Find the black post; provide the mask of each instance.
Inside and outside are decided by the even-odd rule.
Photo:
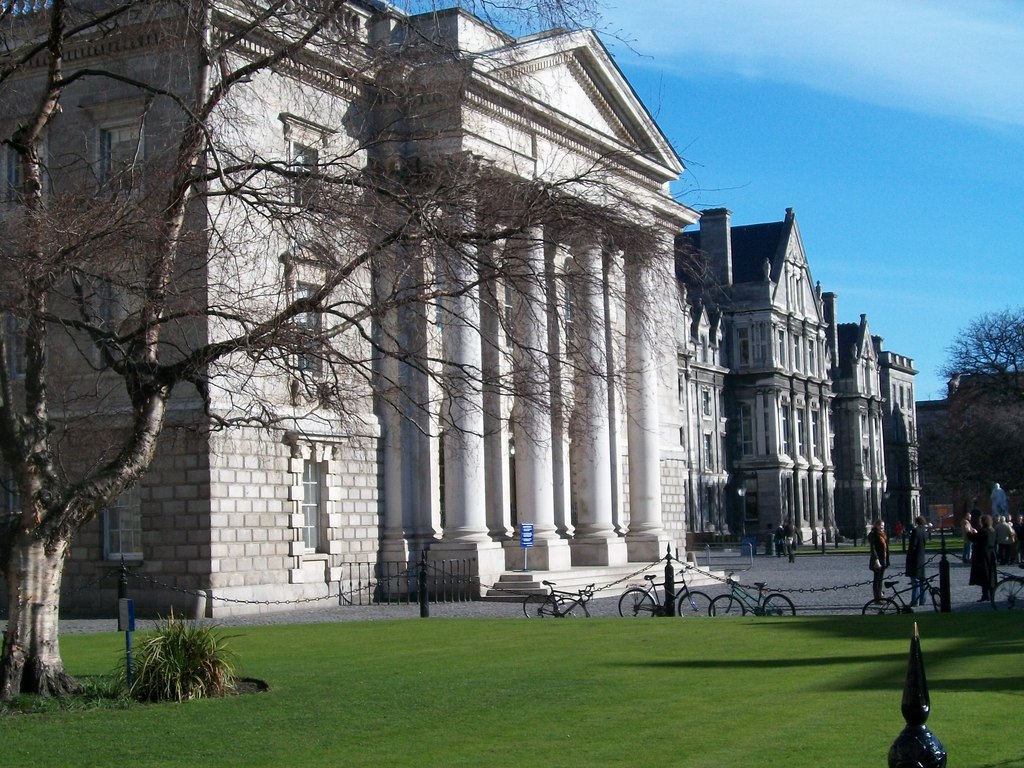
[[[940,527],[941,555],[939,566],[940,611],[944,613],[951,613],[950,576],[950,566],[947,557],[945,531],[945,527]]]
[[[429,604],[427,584],[427,550],[422,550],[418,573],[418,598],[420,610],[420,617],[425,618],[429,617]]]
[[[947,754],[941,743],[925,724],[930,713],[930,702],[917,626],[915,621],[911,643],[907,673],[900,709],[907,725],[891,745],[888,755],[888,768],[946,768]]]
[[[126,564],[124,559],[122,556],[120,563],[118,587],[118,600],[126,599],[128,595],[128,588]]]
[[[671,550],[671,545],[668,545],[665,557],[666,564],[665,571],[664,598],[665,602],[663,611],[663,615],[670,617],[675,616],[675,596],[674,573],[674,565]]]

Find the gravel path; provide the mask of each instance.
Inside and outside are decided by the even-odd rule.
[[[840,553],[818,554],[805,553],[798,556],[792,565],[786,558],[759,556],[754,559],[752,569],[735,571],[735,578],[745,586],[764,580],[772,591],[783,591],[792,599],[799,615],[857,614],[871,595],[870,578],[865,555]],[[217,619],[215,624],[226,627],[280,624],[383,620],[420,617],[417,604],[400,605],[340,606],[332,602],[316,608]],[[430,604],[430,617],[503,617],[524,619],[520,602],[478,602]],[[992,610],[990,604],[978,604],[979,588],[968,585],[969,568],[950,555],[951,606],[954,611]],[[599,591],[588,607],[593,616],[618,616],[617,599],[626,585],[619,584],[605,591]],[[61,620],[61,633],[117,631],[116,619]],[[909,583],[903,574],[904,555],[896,550],[886,577],[900,580],[900,588]],[[724,585],[699,588],[712,596],[726,590]],[[935,555],[928,564],[928,575],[938,572],[939,558]],[[1005,574],[1024,575],[1020,569],[1002,569]],[[148,629],[148,621],[139,620],[137,629]]]

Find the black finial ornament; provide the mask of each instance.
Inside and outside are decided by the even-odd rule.
[[[930,703],[917,625],[915,622],[912,637],[908,665],[901,706],[901,711],[907,725],[893,743],[888,754],[888,768],[946,768],[947,754],[941,743],[925,725],[930,712]]]

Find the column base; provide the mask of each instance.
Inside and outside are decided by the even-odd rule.
[[[627,534],[625,538],[629,562],[653,562],[663,559],[670,547],[674,547],[675,543],[668,534],[663,532],[658,534]]]
[[[569,542],[573,566],[614,566],[625,565],[629,559],[626,541],[618,537],[577,537]]]
[[[535,540],[534,546],[527,548],[520,547],[518,541],[505,542],[505,568],[509,570],[565,570],[572,567],[572,555],[568,543],[561,539]]]
[[[474,561],[468,563],[464,571],[467,582],[466,587],[473,597],[481,597],[498,579],[504,571],[504,553],[500,544],[492,541],[481,542],[469,541],[446,542],[442,541],[433,543],[428,553],[428,563],[444,560],[461,560]]]

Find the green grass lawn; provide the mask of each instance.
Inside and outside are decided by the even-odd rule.
[[[903,727],[900,705],[913,619],[918,620],[933,707],[928,724],[947,748],[951,766],[1018,766],[1024,764],[1024,740],[1014,722],[1024,688],[1024,613],[977,613],[883,617],[824,617],[785,619],[524,620],[502,619],[423,619],[223,630],[240,657],[241,673],[268,681],[270,692],[217,700],[6,717],[0,721],[0,765],[95,766],[452,766],[529,768],[565,766],[821,768],[885,766],[888,747]],[[67,668],[79,676],[105,674],[123,661],[123,634],[66,636],[61,643]]]

